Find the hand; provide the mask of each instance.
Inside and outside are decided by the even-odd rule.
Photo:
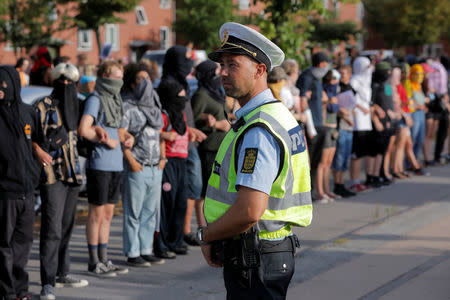
[[[340,116],[344,118],[347,118],[349,114],[349,112],[346,108],[342,107],[340,107],[339,110]]]
[[[130,134],[131,135],[127,135],[127,138],[126,136],[125,140],[122,144],[125,149],[131,149],[133,147],[134,143],[134,137]]]
[[[94,130],[98,139],[99,144],[100,143],[104,143],[106,144],[109,138],[107,133],[105,129],[99,126],[94,126]]]
[[[4,93],[3,91],[0,91],[0,99],[3,99],[5,94]]]
[[[119,141],[115,139],[108,138],[108,139],[105,144],[111,149],[115,149],[119,144]]]
[[[135,161],[134,162],[130,164],[131,171],[135,173],[137,173],[143,170],[143,167],[139,162]]]
[[[162,158],[162,160],[161,158],[158,164],[158,168],[159,170],[163,170],[165,166],[167,161],[166,158]]]
[[[214,261],[211,256],[211,252],[212,248],[211,244],[205,244],[200,246],[204,257],[207,263],[212,267],[218,268],[222,267],[222,264],[219,262]]]
[[[206,139],[207,136],[201,131],[196,128],[189,127],[189,135],[192,135],[195,141],[199,142],[199,143]]]
[[[394,111],[390,110],[388,110],[387,113],[390,119],[397,119],[397,115],[398,116]]]
[[[163,138],[169,141],[174,141],[176,139],[177,135],[177,134],[178,133],[174,132],[170,131],[172,132],[165,132]]]
[[[383,109],[378,106],[375,106],[375,111],[379,118],[383,119],[385,118],[386,114]]]
[[[52,161],[52,156],[50,155],[46,152],[40,148],[37,150],[36,151],[36,156],[38,161],[40,165],[47,166],[51,165],[53,160]]]
[[[206,120],[205,120],[208,127],[214,127],[214,126],[216,122],[216,120],[214,116],[210,114],[207,114],[206,116]]]

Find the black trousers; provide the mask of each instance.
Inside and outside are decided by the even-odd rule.
[[[184,233],[183,234],[185,216],[187,205],[187,198],[185,177],[186,167],[186,159],[178,158],[169,158],[163,172],[162,183],[161,215],[160,224],[160,232],[155,243],[155,251],[160,253],[167,251],[172,251],[177,247],[182,245]]]
[[[292,252],[278,252],[276,253],[261,254],[261,260],[260,267],[251,270],[252,274],[251,286],[248,288],[243,288],[236,279],[239,278],[238,272],[233,266],[225,264],[224,266],[223,273],[225,285],[227,292],[227,300],[236,299],[259,299],[257,300],[265,299],[269,300],[276,299],[286,299],[286,296],[289,284],[295,270],[295,260]]]
[[[435,148],[434,160],[438,162],[440,161],[440,159],[444,146],[444,145],[447,135],[449,124],[449,112],[445,111],[447,112],[442,113],[439,122],[437,133]]]
[[[23,296],[28,292],[28,274],[25,269],[28,259],[33,240],[34,212],[34,198],[33,194],[19,195],[14,195],[0,192],[0,298],[11,299]]]
[[[41,214],[40,247],[40,268],[41,282],[42,286],[49,284],[54,286],[56,276],[62,276],[67,275],[70,269],[69,241],[71,236],[74,225],[79,186],[75,186],[59,181],[53,184],[41,186],[41,195],[42,201]]]

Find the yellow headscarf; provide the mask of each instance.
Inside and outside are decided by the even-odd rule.
[[[410,72],[410,76],[409,76],[411,84],[412,91],[421,91],[422,88],[421,85],[423,81],[424,77],[424,72],[423,68],[420,64],[416,64],[412,66]]]

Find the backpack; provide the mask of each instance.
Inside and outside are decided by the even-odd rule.
[[[90,158],[95,146],[97,144],[85,138],[78,136],[77,147],[78,154],[88,159]],[[85,107],[87,102],[90,97],[94,95],[94,93],[90,93],[80,104],[79,119],[78,123],[80,124],[81,119],[84,113]],[[98,114],[96,120],[101,116],[102,112],[102,105],[100,100],[100,104]],[[96,122],[95,119],[94,122]]]

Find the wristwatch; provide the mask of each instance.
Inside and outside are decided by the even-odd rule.
[[[198,242],[201,244],[199,245],[204,245],[209,244],[203,240],[203,230],[207,227],[199,227],[197,232],[197,236]]]

